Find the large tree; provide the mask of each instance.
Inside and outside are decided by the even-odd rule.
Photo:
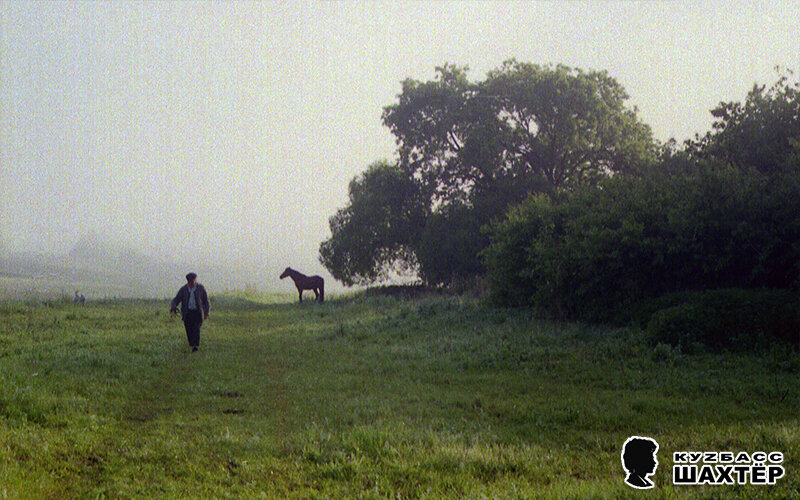
[[[627,96],[622,86],[605,72],[587,71],[560,66],[540,66],[511,60],[489,73],[484,81],[470,83],[466,75],[467,69],[449,65],[437,68],[437,77],[430,82],[405,81],[397,103],[385,108],[383,120],[396,137],[401,165],[412,175],[421,180],[429,193],[439,202],[467,198],[474,203],[488,202],[501,212],[509,205],[534,192],[555,193],[617,173],[635,171],[653,160],[655,151],[649,128],[637,119],[636,110],[625,105]]]
[[[450,65],[438,67],[433,81],[404,80],[397,102],[384,108],[383,121],[395,136],[398,147],[398,164],[374,166],[351,184],[350,204],[330,219],[332,238],[321,245],[321,260],[336,278],[347,284],[373,282],[383,278],[396,262],[416,267],[421,277],[431,283],[453,283],[483,271],[478,253],[488,241],[480,228],[503,215],[509,206],[520,202],[533,193],[545,193],[555,198],[558,194],[615,174],[636,171],[652,161],[655,151],[649,128],[638,120],[634,109],[625,106],[627,96],[619,83],[605,73],[522,63],[507,61],[481,81],[471,82],[467,77],[467,68]],[[447,227],[458,229],[448,236]]]

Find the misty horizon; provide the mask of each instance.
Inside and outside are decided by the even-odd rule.
[[[212,295],[236,291],[245,291],[255,294],[263,293],[294,296],[294,289],[291,283],[280,281],[279,274],[287,266],[277,263],[266,263],[259,267],[215,265],[201,260],[190,262],[149,255],[129,247],[107,243],[97,235],[86,235],[68,253],[48,254],[28,251],[6,252],[0,258],[0,278],[15,279],[10,283],[0,283],[0,298],[22,298],[28,295],[47,297],[71,297],[74,290],[92,299],[114,297],[169,298],[182,283],[187,272],[197,272],[200,281],[208,285]],[[342,291],[343,287],[331,281],[328,288],[335,293]]]

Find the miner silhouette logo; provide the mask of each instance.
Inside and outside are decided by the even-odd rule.
[[[648,489],[653,488],[654,484],[648,477],[655,473],[658,463],[656,456],[659,446],[657,442],[652,438],[636,436],[631,436],[625,441],[621,455],[622,464],[627,474],[625,483],[634,488],[641,489]]]

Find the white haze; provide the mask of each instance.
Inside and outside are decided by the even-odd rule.
[[[330,278],[317,259],[319,243],[329,236],[328,217],[347,203],[347,183],[373,161],[394,156],[394,139],[381,124],[382,108],[395,100],[403,78],[432,79],[435,66],[448,62],[471,67],[471,78],[480,79],[507,58],[536,63],[561,63],[586,69],[605,69],[624,86],[658,140],[685,139],[710,128],[709,109],[722,100],[741,100],[754,82],[774,82],[776,66],[800,69],[800,2],[315,2],[191,2],[1,2],[0,150],[0,248],[5,256],[30,251],[53,256],[68,255],[83,238],[97,239],[114,248],[129,248],[156,261],[180,264],[174,269],[214,267],[231,270],[227,287],[256,282],[265,287],[286,288],[274,275],[287,265]]]

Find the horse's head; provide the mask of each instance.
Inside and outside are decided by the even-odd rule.
[[[291,275],[292,269],[288,267],[287,267],[280,276],[280,279],[283,279]]]

